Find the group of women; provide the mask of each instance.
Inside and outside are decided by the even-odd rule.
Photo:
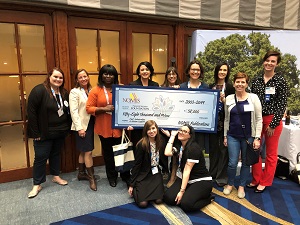
[[[209,86],[203,82],[203,67],[199,61],[195,60],[188,65],[186,73],[189,78],[187,82],[181,83],[176,69],[172,66],[166,71],[165,80],[161,87],[180,88],[207,88],[220,90],[220,98],[218,104],[218,122],[216,134],[209,134],[209,155],[210,163],[209,172],[206,168],[203,153],[205,138],[203,133],[197,133],[189,124],[185,125],[178,130],[167,131],[159,129],[155,121],[150,120],[145,123],[143,130],[128,128],[132,133],[132,140],[136,147],[135,152],[135,165],[131,172],[126,172],[119,174],[128,187],[128,192],[140,207],[147,207],[149,200],[158,203],[163,201],[171,205],[179,205],[184,211],[191,211],[199,209],[210,203],[213,198],[211,194],[214,179],[219,186],[225,186],[223,191],[225,195],[230,194],[233,188],[239,156],[241,151],[242,166],[238,194],[239,199],[245,197],[244,189],[250,169],[245,163],[246,155],[246,139],[256,148],[260,147],[260,136],[265,135],[267,153],[265,171],[261,167],[261,161],[253,167],[253,179],[246,187],[256,187],[255,192],[260,193],[268,186],[272,185],[276,163],[278,141],[282,127],[281,118],[286,107],[287,93],[287,84],[281,75],[275,73],[275,69],[280,61],[280,53],[273,51],[269,51],[264,58],[264,73],[253,80],[252,93],[247,92],[249,77],[244,73],[234,74],[233,85],[229,82],[230,69],[227,63],[218,64],[215,69],[214,76],[214,83]],[[31,92],[28,102],[28,137],[34,138],[35,159],[33,169],[33,188],[28,195],[29,199],[35,197],[42,189],[41,185],[46,179],[46,163],[49,158],[50,174],[54,175],[52,181],[60,185],[66,185],[68,182],[59,177],[60,165],[60,150],[70,127],[75,133],[77,150],[80,150],[78,180],[89,180],[90,188],[96,192],[97,184],[94,174],[92,154],[94,147],[94,132],[98,135],[101,141],[107,176],[110,186],[115,187],[117,182],[118,173],[115,169],[112,146],[121,143],[121,130],[111,128],[112,113],[114,109],[112,101],[112,84],[119,84],[117,71],[113,65],[107,64],[100,68],[97,87],[91,88],[88,73],[84,69],[78,70],[75,76],[76,84],[69,96],[64,87],[64,74],[59,68],[54,68],[49,74],[44,83],[37,86]],[[160,86],[151,79],[155,71],[149,62],[141,62],[138,66],[136,72],[139,78],[128,85]],[[161,169],[171,172],[168,163],[168,156],[172,156],[172,175],[166,193],[164,190]]]

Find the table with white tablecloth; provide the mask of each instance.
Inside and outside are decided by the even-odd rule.
[[[290,160],[290,171],[294,169],[295,169],[296,161],[297,154],[300,152],[300,127],[292,125],[284,125],[283,128],[280,138],[279,142],[278,151],[278,155],[281,155],[285,157]]]

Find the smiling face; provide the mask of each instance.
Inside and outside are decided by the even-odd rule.
[[[190,137],[190,130],[187,126],[183,126],[179,129],[178,134],[178,139],[181,141],[188,141],[186,140],[190,139],[191,135]]]
[[[228,70],[227,65],[222,65],[219,70],[218,73],[218,80],[221,81],[225,81],[225,79],[228,73]]]
[[[170,71],[167,76],[168,81],[170,86],[174,86],[177,79],[177,75],[174,71]]]
[[[158,131],[154,123],[153,125],[151,125],[147,131],[147,134],[149,138],[154,139],[156,136]]]
[[[53,71],[50,77],[49,78],[50,86],[54,89],[58,89],[63,83],[63,77],[62,73],[56,70],[53,70]]]
[[[278,64],[277,60],[278,60],[277,56],[269,56],[263,63],[264,70],[267,72],[274,72],[276,67],[277,67]]]
[[[139,75],[140,75],[142,79],[149,79],[151,73],[149,69],[149,67],[148,69],[145,65],[141,65],[139,71]]]
[[[114,75],[113,74],[103,73],[102,76],[102,80],[104,84],[110,85],[114,83]]]
[[[248,86],[247,81],[246,83],[246,78],[237,78],[234,83],[234,85],[236,92],[245,92],[245,91]]]
[[[80,71],[82,72],[78,73],[77,78],[77,82],[79,83],[80,87],[85,88],[87,88],[90,78],[89,77],[86,73],[85,71]]]
[[[200,67],[198,64],[192,64],[189,71],[190,79],[194,80],[198,80],[200,76],[201,72]]]

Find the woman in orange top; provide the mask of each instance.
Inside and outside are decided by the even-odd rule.
[[[112,146],[116,145],[121,143],[121,135],[122,131],[119,129],[112,129],[112,112],[114,109],[112,102],[112,84],[118,84],[118,73],[116,69],[113,65],[107,64],[100,69],[98,78],[98,82],[97,86],[90,91],[86,105],[86,109],[88,113],[95,116],[95,121],[94,132],[99,135],[100,140],[102,145],[102,150],[104,158],[106,170],[107,177],[109,181],[110,186],[116,187],[117,183],[118,172],[115,170],[115,166],[113,150]],[[122,179],[127,185],[129,180],[130,176],[129,171],[120,174]]]

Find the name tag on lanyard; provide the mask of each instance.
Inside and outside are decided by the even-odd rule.
[[[57,112],[59,117],[60,117],[64,114],[63,107],[62,107],[60,108],[59,108]]]
[[[63,107],[63,103],[62,98],[60,93],[58,93],[59,97],[60,105],[57,98],[55,92],[51,86],[51,90],[54,97],[56,101],[58,108],[57,112],[59,117],[60,117],[64,114]]]

